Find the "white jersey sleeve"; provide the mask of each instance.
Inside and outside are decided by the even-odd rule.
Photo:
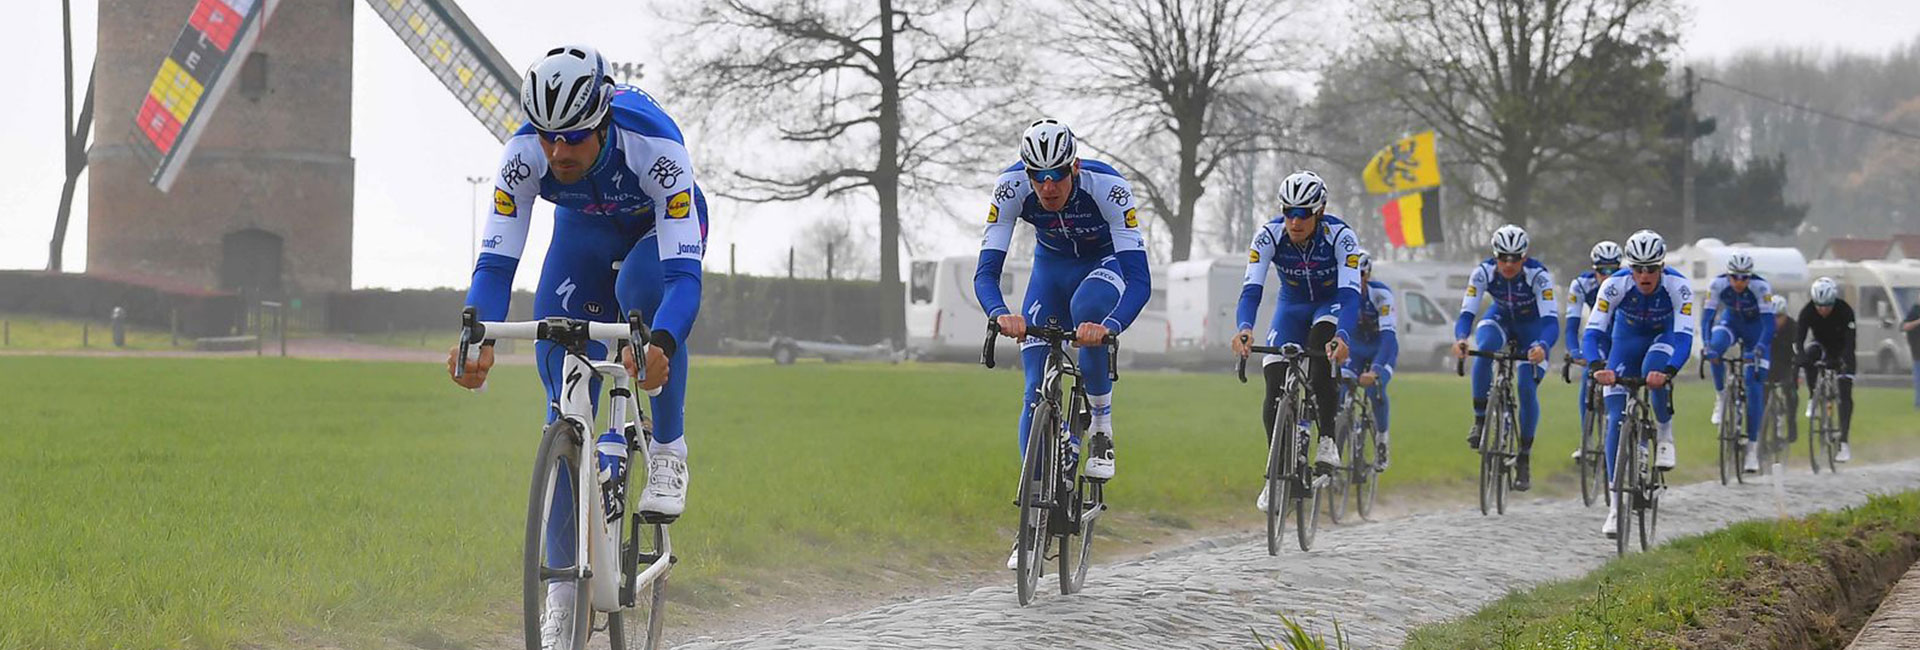
[[[1755,277],[1750,281],[1749,288],[1757,298],[1759,313],[1770,317],[1776,313],[1772,305],[1771,299],[1772,293],[1770,284],[1766,280]]]
[[[1719,296],[1729,287],[1730,281],[1727,276],[1723,274],[1714,278],[1710,284],[1708,293],[1705,298],[1703,308],[1710,312],[1720,310]]]
[[[1374,287],[1369,286],[1372,300],[1378,312],[1378,328],[1380,332],[1396,332],[1396,314],[1394,293],[1390,288]]]
[[[479,252],[499,255],[518,260],[523,253],[530,227],[531,208],[538,195],[540,180],[547,172],[547,159],[539,147],[536,135],[528,134],[510,138],[503,151],[500,168],[495,177],[491,211],[477,243]]]
[[[1087,179],[1089,192],[1094,197],[1104,197],[1095,201],[1108,225],[1115,253],[1145,250],[1144,237],[1139,229],[1139,220],[1130,184],[1121,177],[1100,173],[1083,172],[1080,178]]]
[[[680,143],[668,138],[651,137],[630,131],[618,130],[627,158],[628,168],[644,174],[639,183],[655,204],[655,231],[661,261],[684,259],[700,262],[704,255],[704,236],[699,206],[694,199],[695,171],[686,148]]]
[[[1537,271],[1532,280],[1532,286],[1536,297],[1538,313],[1541,317],[1550,318],[1556,317],[1559,313],[1555,295],[1554,279],[1550,270],[1542,266]]]
[[[1696,337],[1698,329],[1698,314],[1695,303],[1695,295],[1686,278],[1670,275],[1662,275],[1663,283],[1673,305],[1673,324],[1670,332],[1692,338]]]
[[[1476,266],[1471,274],[1463,297],[1460,311],[1464,314],[1478,315],[1481,308],[1482,299],[1486,291],[1490,273],[1488,265],[1481,263]]]
[[[1357,298],[1365,289],[1361,280],[1361,273],[1359,269],[1359,254],[1361,250],[1354,232],[1350,227],[1342,225],[1331,233],[1333,248],[1340,261],[1337,265],[1336,289],[1351,289]]]
[[[1249,260],[1243,279],[1243,286],[1250,285],[1263,287],[1267,276],[1267,267],[1272,262],[1280,237],[1275,231],[1275,224],[1269,223],[1261,226],[1256,232],[1250,245]]]
[[[1605,333],[1610,327],[1613,311],[1631,284],[1631,280],[1625,276],[1610,276],[1602,284],[1592,310],[1585,326],[1585,330],[1590,331],[1596,330]]]
[[[998,179],[986,218],[986,225],[981,249],[1008,252],[1016,223],[1026,196],[1030,191],[1023,173],[1015,171],[1002,174]]]

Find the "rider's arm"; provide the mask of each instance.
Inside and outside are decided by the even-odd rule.
[[[1275,252],[1277,239],[1268,224],[1257,229],[1253,240],[1250,246],[1249,261],[1243,280],[1243,285],[1236,309],[1236,322],[1239,330],[1249,330],[1253,329],[1267,274],[1267,268]]]
[[[537,143],[538,136],[528,133],[511,137],[503,151],[501,166],[494,179],[491,210],[478,245],[479,252],[465,304],[475,307],[478,318],[484,321],[499,321],[507,316],[511,294],[510,289],[527,239],[532,205],[537,197],[540,180],[547,171],[547,162]]]
[[[1718,298],[1723,291],[1727,290],[1729,281],[1724,274],[1715,278],[1710,284],[1709,289],[1703,300],[1704,306],[1700,321],[1700,329],[1707,331],[1710,335],[1715,323],[1720,307]]]
[[[1585,276],[1576,276],[1569,284],[1566,297],[1568,301],[1562,320],[1565,324],[1564,338],[1567,344],[1568,355],[1575,358],[1582,358],[1581,314],[1584,293],[1581,289],[1585,280]]]
[[[1473,321],[1479,314],[1482,297],[1486,290],[1488,267],[1485,263],[1476,265],[1470,277],[1462,302],[1461,309],[1454,328],[1454,337],[1458,340],[1465,340],[1471,331]]]
[[[1024,196],[1026,183],[1019,172],[1009,172],[1000,177],[986,217],[985,231],[974,278],[974,290],[981,307],[990,319],[1011,313],[1000,288],[1000,278],[1010,245],[1015,223],[1019,217],[1019,207]]]
[[[1096,194],[1098,204],[1107,223],[1117,261],[1120,267],[1124,288],[1113,310],[1100,323],[1114,334],[1122,332],[1133,323],[1151,296],[1151,281],[1142,233],[1138,229],[1139,224],[1130,186],[1121,177],[1090,173],[1087,177],[1111,183],[1107,189]]]
[[[1656,367],[1642,369],[1649,371],[1657,369],[1670,373],[1684,367],[1690,356],[1697,330],[1697,322],[1693,317],[1696,295],[1685,278],[1674,275],[1662,275],[1663,288],[1674,306],[1672,321],[1669,331],[1660,337],[1656,343],[1649,348],[1649,359],[1657,359],[1657,354],[1665,353],[1666,363],[1648,364]]]
[[[1836,302],[1835,314],[1841,316],[1840,322],[1844,324],[1842,331],[1842,345],[1838,353],[1844,357],[1849,357],[1855,354],[1857,349],[1857,324],[1856,315],[1850,304],[1842,300]],[[1848,368],[1849,373],[1854,369]]]
[[[1548,322],[1539,329],[1539,338],[1531,343],[1540,346],[1544,351],[1550,351],[1557,341],[1560,333],[1558,326],[1558,313],[1554,290],[1554,282],[1551,271],[1542,266],[1533,278],[1533,290],[1536,296],[1538,313]]]
[[[1399,349],[1396,330],[1397,325],[1394,293],[1388,288],[1371,288],[1373,299],[1379,312],[1378,324],[1380,341],[1374,360],[1374,370],[1383,377],[1391,377]]]
[[[1362,287],[1359,265],[1360,247],[1353,229],[1344,226],[1337,229],[1333,241],[1337,267],[1335,300],[1338,308],[1336,336],[1350,343],[1354,340],[1352,333],[1357,329]]]
[[[1583,332],[1581,344],[1583,358],[1588,360],[1590,369],[1605,368],[1606,357],[1604,353],[1614,309],[1623,295],[1628,281],[1620,277],[1611,277],[1603,281],[1590,316]]]
[[[661,137],[615,129],[624,142],[629,168],[635,170],[681,170],[667,176],[657,172],[638,181],[654,202],[656,239],[663,272],[664,288],[658,312],[650,316],[654,334],[652,342],[670,357],[687,339],[701,305],[702,263],[705,247],[705,216],[697,192],[694,167],[685,146],[675,138]]]
[[[1776,317],[1771,301],[1771,287],[1766,281],[1756,278],[1751,281],[1750,289],[1758,300],[1758,306],[1762,323],[1757,338],[1753,357],[1764,365],[1769,358],[1773,339],[1776,335]]]

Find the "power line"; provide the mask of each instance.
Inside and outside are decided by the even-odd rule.
[[[1698,82],[1718,86],[1758,99],[1862,127],[1900,137],[1916,140],[1920,140],[1920,134],[1905,131],[1884,125],[1848,117],[1827,111],[1765,95],[1726,83],[1713,78],[1701,77]]]

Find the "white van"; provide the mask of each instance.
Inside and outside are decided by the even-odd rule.
[[[935,260],[912,261],[910,268],[906,311],[908,351],[916,359],[977,362],[986,333],[986,317],[972,288],[978,256],[957,255]],[[1146,307],[1121,339],[1121,367],[1165,362],[1171,333],[1165,310],[1167,293],[1165,272],[1156,266],[1152,275],[1153,291]],[[1031,259],[1007,259],[999,282],[1003,294],[1009,301],[1018,301],[1025,293],[1032,268]],[[996,365],[1012,367],[1018,356],[1018,345],[997,345]]]
[[[1184,261],[1169,265],[1168,316],[1172,325],[1172,364],[1188,367],[1204,367],[1227,364],[1232,359],[1228,344],[1236,331],[1236,311],[1247,264],[1245,258],[1237,255]],[[1466,273],[1457,271],[1458,289],[1444,288],[1451,278],[1436,265],[1428,269],[1428,263],[1375,262],[1375,277],[1395,290],[1402,312],[1397,331],[1401,349],[1399,367],[1409,369],[1438,368],[1438,358],[1452,342],[1450,311],[1437,307],[1435,285],[1441,295],[1464,292]],[[1270,277],[1255,322],[1255,332],[1266,332],[1277,297],[1278,281]]]
[[[1816,277],[1832,277],[1841,285],[1842,297],[1854,308],[1857,330],[1856,354],[1863,373],[1898,374],[1912,371],[1912,358],[1904,332],[1898,326],[1908,311],[1920,298],[1920,260],[1907,259],[1898,261],[1881,261],[1849,262],[1837,260],[1816,260],[1810,264],[1810,272]],[[1796,316],[1806,295],[1803,291],[1791,309]]]

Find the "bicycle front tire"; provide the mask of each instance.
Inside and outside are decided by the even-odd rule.
[[[549,583],[574,582],[573,625],[567,633],[573,638],[572,647],[585,648],[591,627],[593,614],[590,604],[591,588],[577,577],[549,580],[561,568],[545,567],[546,534],[547,524],[554,514],[550,508],[559,482],[574,480],[568,475],[579,468],[573,467],[582,437],[571,421],[563,418],[548,424],[543,433],[534,464],[530,490],[523,550],[523,630],[527,650],[540,650],[542,621],[545,612]],[[576,564],[588,559],[575,557]]]

